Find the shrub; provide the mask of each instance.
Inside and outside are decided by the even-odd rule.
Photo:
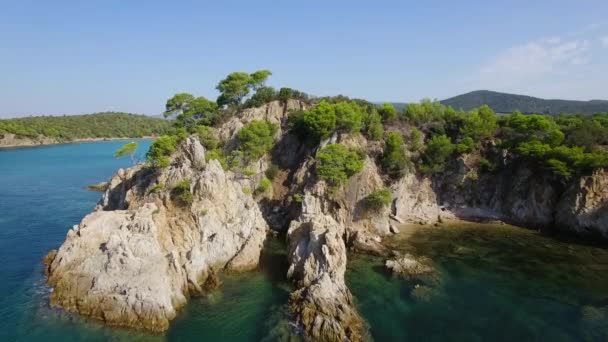
[[[415,152],[419,152],[424,146],[424,141],[423,136],[421,131],[416,128],[413,128],[410,134],[409,143],[409,147],[410,151]]]
[[[180,204],[184,206],[188,206],[192,204],[193,200],[193,196],[190,190],[191,184],[189,180],[183,180],[174,187],[172,191],[172,198]]]
[[[284,102],[285,102],[291,98],[292,98],[293,94],[293,89],[285,87],[281,88],[280,89],[278,95],[278,99]]]
[[[253,107],[259,107],[263,105],[272,101],[276,100],[278,95],[275,89],[271,87],[260,87],[253,96],[246,101],[244,105],[246,108]]]
[[[303,201],[303,196],[299,194],[294,194],[292,198],[293,198],[294,202],[298,203],[302,203]]]
[[[163,189],[164,187],[165,186],[161,183],[155,185],[149,189],[149,193],[151,193],[159,191]]]
[[[220,143],[219,139],[215,135],[213,129],[207,126],[199,125],[196,130],[196,134],[197,134],[200,140],[202,145],[208,150],[212,150],[216,149],[220,147]]]
[[[275,164],[271,164],[265,172],[266,177],[271,180],[275,180],[274,179],[277,175],[279,171],[279,167]]]
[[[392,122],[397,116],[397,112],[395,108],[392,104],[388,103],[384,103],[379,107],[378,111],[381,116],[383,121],[386,122]]]
[[[277,131],[277,126],[265,121],[252,121],[240,130],[238,134],[239,148],[243,153],[245,158],[249,160],[258,159],[271,149],[275,141],[275,135]]]
[[[381,140],[384,134],[384,128],[382,124],[382,119],[380,115],[375,110],[367,117],[366,128],[366,133],[369,139],[374,140]]]
[[[402,136],[396,132],[390,132],[386,138],[384,152],[381,160],[383,168],[388,175],[393,178],[397,178],[403,175],[407,167],[408,161],[405,152]]]
[[[202,210],[201,208],[200,215],[202,216],[206,216],[208,212],[208,209],[204,208]]]
[[[454,146],[446,135],[433,136],[427,143],[427,146],[421,160],[420,170],[424,173],[435,173],[444,171],[447,159],[451,156],[454,151]]]
[[[461,133],[465,136],[473,138],[474,140],[478,140],[491,137],[497,128],[497,117],[493,110],[488,105],[483,105],[478,109],[471,111],[465,116],[463,126],[461,129]]]
[[[460,154],[463,153],[468,153],[472,152],[475,147],[475,143],[473,139],[472,138],[467,136],[463,139],[462,139],[460,143],[456,144],[455,149],[456,152]]]
[[[242,192],[245,194],[249,195],[253,193],[252,192],[250,188],[242,188]]]
[[[161,168],[169,166],[170,162],[169,156],[176,150],[177,144],[176,138],[174,136],[164,135],[154,141],[146,155],[147,159],[152,165],[152,166],[157,168]]]
[[[255,191],[256,194],[262,194],[266,192],[271,186],[271,182],[269,179],[265,178],[263,179],[262,179],[256,188]]]
[[[217,160],[221,163],[220,164],[224,170],[227,170],[226,158],[224,153],[223,150],[219,149],[215,149],[208,151],[205,155],[206,162],[207,161],[213,160]]]
[[[377,211],[389,205],[390,205],[392,198],[390,190],[386,188],[376,190],[369,195],[365,199],[365,206],[368,210]]]
[[[248,176],[248,177],[251,176],[255,175],[256,173],[255,171],[248,168],[246,168],[242,170],[243,175]]]
[[[297,127],[305,130],[305,134],[310,135],[313,139],[318,140],[329,137],[334,131],[336,127],[336,114],[335,109],[332,105],[325,101],[321,101],[321,102],[309,110],[303,112],[301,119],[301,124],[296,124]]]
[[[497,170],[497,166],[485,158],[481,158],[479,161],[479,166],[482,171],[489,172],[494,172]]]
[[[336,125],[338,129],[348,132],[357,132],[361,130],[362,123],[363,119],[365,113],[363,108],[353,102],[340,102],[333,105],[336,117]]]
[[[341,144],[330,144],[317,153],[317,166],[316,170],[318,177],[328,182],[331,187],[336,187],[342,184],[351,176],[361,171],[364,165],[364,161],[362,153],[353,151],[349,151],[347,147]]]

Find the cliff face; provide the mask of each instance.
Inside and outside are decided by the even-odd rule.
[[[248,270],[256,267],[266,235],[267,226],[257,205],[250,194],[244,194],[231,172],[224,171],[217,161],[205,162],[204,149],[197,140],[188,138],[175,158],[172,166],[157,173],[138,167],[119,171],[113,178],[96,211],[86,216],[79,225],[69,231],[66,240],[56,253],[47,258],[48,283],[54,287],[51,297],[51,304],[104,321],[109,324],[142,328],[158,331],[165,330],[179,307],[185,304],[189,294],[196,294],[215,283],[214,274],[221,270]],[[176,203],[172,189],[182,180],[189,180],[193,199],[189,206]]]
[[[513,221],[526,226],[555,226],[582,234],[598,234],[608,239],[608,171],[599,171],[564,185],[546,172],[539,172],[523,162],[507,164],[497,173],[480,172],[477,156],[467,155],[453,161],[442,175],[425,177],[410,172],[394,182],[382,175],[374,159],[382,153],[382,144],[368,141],[361,135],[335,134],[317,147],[307,146],[287,132],[287,115],[290,110],[306,109],[305,103],[291,100],[285,103],[277,101],[239,113],[216,131],[229,149],[237,145],[236,134],[245,124],[254,120],[267,120],[278,125],[277,142],[272,152],[246,166],[254,175],[247,176],[223,170],[218,161],[205,161],[205,149],[195,137],[187,138],[173,155],[171,166],[157,171],[139,166],[117,172],[108,183],[108,187],[95,211],[70,230],[63,245],[45,258],[49,284],[54,287],[50,302],[71,311],[90,316],[112,324],[163,331],[189,297],[217,284],[216,273],[223,270],[245,271],[256,267],[268,227],[287,230],[289,269],[286,276],[296,284],[288,304],[298,330],[309,341],[358,341],[368,339],[367,330],[344,280],[348,249],[383,255],[390,253],[382,244],[382,237],[395,232],[397,223],[433,223],[445,218],[489,218]],[[352,177],[337,191],[329,192],[325,183],[316,177],[314,156],[320,147],[336,142],[367,152],[363,170]],[[273,191],[255,198],[242,190],[255,188],[272,162],[282,168],[273,181]],[[385,187],[390,187],[393,201],[389,207],[373,211],[365,208],[365,198],[374,191]],[[192,203],[181,203],[175,188],[185,181],[192,196]]]

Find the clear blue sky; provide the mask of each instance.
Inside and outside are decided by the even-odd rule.
[[[276,1],[144,1],[110,0],[98,1],[0,0],[0,117],[31,114],[74,114],[109,110],[156,114],[161,112],[168,97],[182,91],[216,98],[215,83],[231,71],[253,71],[262,67],[274,73],[269,83],[274,87],[289,86],[317,95],[343,94],[375,101],[416,101],[425,97],[441,99],[476,89],[491,89],[551,98],[581,99],[608,98],[608,0],[548,1]]]

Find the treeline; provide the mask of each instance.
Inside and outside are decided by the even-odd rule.
[[[167,120],[141,115],[111,112],[84,115],[48,116],[29,117],[0,120],[0,134],[14,134],[18,136],[34,138],[41,136],[55,138],[61,140],[67,140],[93,138],[117,138],[138,137],[165,134],[171,127],[171,123]]]
[[[383,153],[376,160],[388,177],[397,178],[408,172],[435,174],[444,172],[449,161],[463,154],[476,153],[480,169],[486,172],[496,172],[510,162],[520,159],[547,170],[567,180],[576,175],[596,169],[608,167],[608,114],[551,116],[539,114],[527,115],[517,112],[506,115],[498,115],[487,104],[468,111],[454,109],[436,101],[424,100],[419,103],[412,103],[399,110],[389,103],[378,105],[361,99],[352,99],[342,96],[315,98],[286,87],[278,91],[264,85],[271,71],[261,70],[250,74],[239,72],[230,74],[216,85],[221,94],[215,101],[185,93],[177,94],[167,101],[165,116],[176,116],[175,126],[169,134],[154,143],[147,157],[153,166],[163,167],[168,165],[170,155],[180,141],[191,134],[198,134],[208,151],[207,159],[218,159],[225,168],[243,167],[248,162],[261,156],[272,148],[277,127],[262,121],[249,123],[238,134],[238,146],[229,152],[223,148],[223,143],[215,138],[213,127],[219,125],[243,108],[262,105],[275,100],[285,101],[295,98],[307,101],[311,106],[309,110],[289,113],[288,123],[291,132],[313,146],[336,133],[363,134],[367,139],[383,142]],[[331,144],[317,153],[317,175],[335,188],[362,168],[365,152]]]

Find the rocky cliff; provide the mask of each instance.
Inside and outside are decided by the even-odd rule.
[[[277,142],[271,152],[245,166],[251,175],[223,170],[218,160],[205,161],[206,151],[197,138],[188,137],[171,157],[171,166],[160,170],[139,166],[117,172],[112,178],[97,208],[70,231],[61,247],[45,258],[49,284],[54,287],[51,304],[117,325],[163,331],[189,297],[217,284],[216,273],[226,270],[242,271],[256,268],[268,227],[287,233],[289,268],[287,276],[296,285],[288,303],[296,329],[306,340],[339,341],[368,340],[367,328],[344,281],[348,249],[381,255],[391,254],[381,242],[384,236],[397,232],[398,223],[432,223],[448,218],[487,218],[508,220],[527,226],[553,226],[583,234],[598,234],[608,238],[608,172],[602,170],[564,184],[545,172],[539,172],[525,163],[505,163],[500,171],[484,172],[479,166],[479,156],[466,155],[453,161],[444,173],[429,178],[410,171],[395,181],[383,175],[376,160],[382,152],[382,143],[368,141],[360,134],[335,134],[317,146],[307,145],[288,132],[287,116],[290,111],[308,108],[304,102],[290,100],[286,102],[275,101],[258,108],[247,109],[231,118],[215,131],[228,151],[238,145],[236,134],[248,122],[264,119],[278,125]],[[329,143],[339,143],[366,152],[363,169],[335,191],[330,190],[315,174],[315,153]],[[380,188],[389,188],[392,194],[392,205],[371,212],[363,205],[367,196]],[[269,193],[253,197],[247,189],[254,189],[272,163],[280,168]],[[185,201],[180,196],[185,190],[192,197]]]
[[[70,230],[62,246],[46,258],[47,263],[48,283],[55,288],[51,295],[51,304],[116,325],[143,328],[158,331],[167,329],[170,320],[175,317],[177,309],[185,304],[189,295],[200,293],[207,286],[216,284],[215,273],[224,270],[242,271],[256,268],[268,227],[251,194],[245,194],[234,179],[235,175],[222,169],[217,161],[205,162],[204,149],[196,139],[188,138],[175,155],[171,166],[159,172],[138,166],[117,172],[110,181],[108,189],[94,212],[86,216],[79,225]],[[186,180],[192,196],[192,204],[186,205],[176,200],[173,190],[177,184]]]

